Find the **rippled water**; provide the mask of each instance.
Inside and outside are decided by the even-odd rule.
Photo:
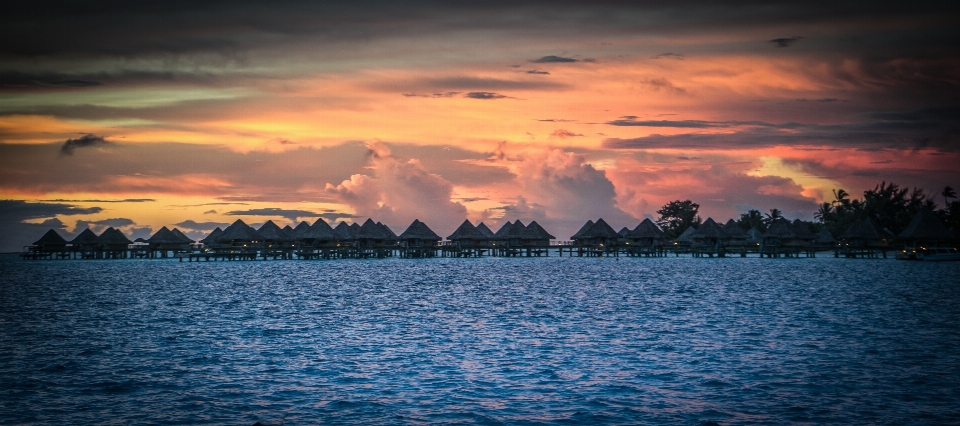
[[[194,263],[159,260],[93,261],[22,261],[10,256],[0,259],[0,413],[5,423],[278,423],[613,423],[696,424],[711,421],[724,425],[746,423],[951,423],[960,417],[960,264],[838,259],[609,259],[563,258]]]

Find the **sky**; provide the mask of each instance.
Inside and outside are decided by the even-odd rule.
[[[946,186],[960,187],[960,36],[958,6],[925,1],[884,5],[874,2],[560,2],[159,2],[39,2],[7,7],[0,17],[0,251],[18,251],[52,227],[68,238],[88,227],[98,233],[112,225],[133,238],[147,236],[164,226],[177,227],[195,238],[239,219],[254,225],[272,220],[281,226],[302,221],[381,221],[399,234],[416,218],[445,238],[465,219],[497,229],[507,220],[537,221],[560,240],[567,240],[587,219],[603,218],[615,228],[634,227],[672,199],[699,202],[701,215],[722,222],[750,209],[780,209],[787,218],[812,219],[817,206],[840,187],[855,195],[884,181],[937,194]]]

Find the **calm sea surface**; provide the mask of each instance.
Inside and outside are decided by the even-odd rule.
[[[809,259],[587,259],[583,258],[296,261],[181,263],[172,260],[82,261],[22,261],[11,255],[0,257],[0,416],[4,423],[204,423],[253,425],[256,421],[291,424],[322,423],[606,423],[610,424],[877,423],[957,424],[960,420],[960,263],[914,263],[891,260]]]

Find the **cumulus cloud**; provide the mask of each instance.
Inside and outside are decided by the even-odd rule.
[[[75,149],[98,146],[110,144],[110,142],[106,141],[104,137],[91,134],[86,134],[81,137],[76,139],[67,139],[62,146],[60,151],[62,155],[73,155]]]
[[[452,201],[453,195],[453,185],[441,176],[428,172],[416,158],[405,161],[395,158],[387,145],[379,141],[367,142],[370,175],[356,174],[336,185],[327,183],[326,192],[336,197],[338,201],[351,207],[359,217],[370,217],[396,228],[405,227],[415,219],[419,219],[439,233],[454,230],[467,215],[467,209],[460,203]]]
[[[794,36],[796,37],[783,38],[779,38],[768,40],[768,43],[773,43],[774,47],[781,48],[785,48],[790,46],[794,44],[805,37],[800,37]]]
[[[181,229],[185,231],[211,231],[218,227],[223,228],[229,225],[228,223],[216,222],[198,222],[191,220],[187,220],[182,222],[175,224],[176,227]]]
[[[99,207],[91,207],[85,208],[67,204],[57,203],[32,203],[21,200],[0,200],[0,252],[16,252],[40,238],[49,229],[55,229],[59,231],[65,231],[66,227],[62,221],[55,216],[62,216],[96,214],[103,210]],[[42,223],[34,223],[28,222],[43,219]],[[68,237],[67,232],[61,232],[61,236]]]

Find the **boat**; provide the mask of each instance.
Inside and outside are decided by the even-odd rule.
[[[913,260],[936,261],[960,261],[960,252],[956,248],[940,247],[921,247],[919,248],[910,248],[902,250],[896,257],[900,260]]]

